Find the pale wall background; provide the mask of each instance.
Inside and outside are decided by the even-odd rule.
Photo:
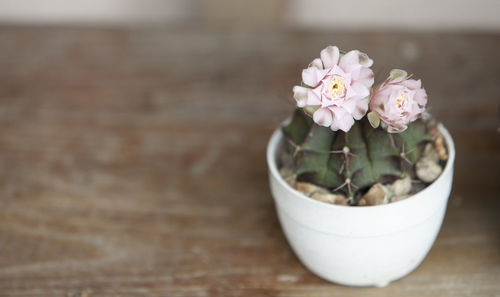
[[[67,24],[124,26],[142,24],[162,24],[166,23],[199,24],[226,26],[254,26],[258,27],[270,25],[305,28],[331,28],[361,30],[370,29],[449,30],[500,31],[500,0],[476,0],[472,1],[458,0],[416,0],[412,1],[394,0],[355,0],[343,1],[321,0],[111,0],[88,0],[82,1],[60,0],[0,0],[0,24]]]

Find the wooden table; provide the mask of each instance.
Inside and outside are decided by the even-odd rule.
[[[500,136],[499,132],[500,64],[500,35],[476,34],[436,34],[304,32],[282,30],[268,31],[237,31],[191,28],[123,29],[0,27],[0,296],[422,296],[500,296]],[[391,68],[406,68],[422,79],[430,97],[431,111],[448,126],[456,141],[457,155],[454,187],[442,231],[424,263],[409,276],[384,288],[351,288],[330,284],[307,271],[291,251],[280,228],[268,187],[265,148],[270,133],[294,108],[290,87],[299,82],[301,69],[328,44],[365,50],[375,61],[376,76],[382,80]]]

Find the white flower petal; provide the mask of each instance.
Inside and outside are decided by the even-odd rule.
[[[304,87],[298,86],[294,86],[293,88],[294,98],[297,102],[297,106],[299,107],[303,107],[306,105],[307,101],[308,93],[310,89]]]
[[[332,112],[327,108],[319,108],[315,113],[314,111],[313,118],[314,122],[315,122],[319,125],[327,127],[331,125],[332,124],[333,116]]]
[[[366,97],[370,95],[370,91],[369,88],[362,84],[358,82],[354,82],[351,86],[354,91],[357,94],[355,95],[363,98]]]
[[[368,95],[367,97],[361,98],[357,97],[351,98],[344,102],[342,106],[354,119],[359,120],[365,115],[368,109],[369,99]]]
[[[339,59],[340,54],[339,51],[338,47],[334,46],[329,46],[327,47],[321,51],[320,56],[322,61],[325,68],[330,68],[337,64]]]
[[[427,103],[427,95],[425,89],[421,88],[422,89],[417,90],[414,97],[415,101],[420,105],[425,106]]]
[[[408,80],[403,81],[401,84],[406,87],[412,90],[420,89],[421,87],[421,80],[408,79]]]
[[[345,54],[340,60],[339,65],[344,71],[348,72],[348,70],[347,69],[352,67],[352,65],[359,65],[359,51],[355,50],[352,50]]]
[[[316,87],[318,84],[325,76],[328,72],[328,70],[322,70],[315,67],[310,67],[308,68],[303,70],[302,73],[302,79],[305,84],[311,87]]]
[[[335,131],[339,129],[345,132],[348,132],[355,122],[352,116],[346,111],[343,108],[339,107],[331,107],[330,109],[333,111],[334,115],[333,122],[331,126],[331,129]]]
[[[359,82],[369,88],[373,86],[374,82],[374,75],[373,71],[369,68],[362,68],[360,71],[359,78],[358,76],[357,82]]]
[[[322,60],[319,58],[317,58],[313,60],[309,65],[309,67],[314,67],[318,69],[324,69]]]
[[[371,67],[373,64],[373,60],[369,58],[370,57],[366,54],[362,52],[359,52],[359,62],[362,66],[367,67]]]
[[[322,104],[321,97],[321,86],[314,89],[308,89],[308,92],[306,105],[320,105]]]

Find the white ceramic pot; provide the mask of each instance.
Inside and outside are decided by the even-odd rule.
[[[353,286],[383,286],[410,273],[422,262],[433,244],[443,221],[452,184],[455,150],[452,138],[444,126],[438,127],[444,136],[449,152],[449,159],[440,177],[425,189],[407,199],[393,203],[375,206],[353,207],[329,204],[317,201],[306,196],[289,186],[280,175],[277,166],[277,155],[283,147],[284,138],[280,128],[274,132],[268,144],[267,151],[270,185],[280,223],[288,241],[296,254],[303,264],[319,277],[339,284]]]

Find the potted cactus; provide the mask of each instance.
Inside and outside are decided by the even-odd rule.
[[[293,95],[297,104],[296,112],[271,136],[267,152],[271,189],[280,221],[285,234],[294,251],[305,266],[322,278],[341,284],[357,286],[382,286],[409,273],[421,263],[432,245],[442,224],[452,183],[454,154],[454,145],[449,133],[426,112],[427,95],[421,84],[405,71],[393,69],[386,80],[376,86],[372,69],[373,61],[368,55],[357,50],[342,53],[336,46],[328,46],[302,72],[302,84],[293,88]]]

